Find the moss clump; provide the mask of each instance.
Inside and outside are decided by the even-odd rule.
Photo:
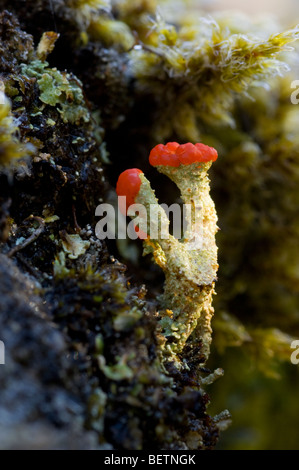
[[[299,143],[297,133],[293,127],[299,116],[298,108],[290,103],[290,85],[293,76],[288,77],[275,80],[272,84],[272,89],[268,91],[257,90],[252,92],[255,102],[245,98],[239,101],[235,108],[234,116],[238,117],[239,123],[235,130],[231,130],[227,140],[223,139],[223,130],[219,132],[218,137],[224,143],[223,150],[227,165],[220,163],[214,174],[214,189],[222,223],[222,231],[219,235],[220,253],[220,274],[218,308],[224,315],[228,313],[244,321],[250,341],[244,341],[250,351],[253,348],[260,358],[256,365],[271,375],[273,371],[270,364],[275,365],[275,359],[288,360],[288,354],[282,354],[280,342],[284,335],[278,335],[276,347],[272,331],[273,326],[288,335],[297,336],[299,332],[297,315],[298,295],[298,275],[297,271],[298,251],[296,247],[298,236],[298,227],[296,215],[298,204],[297,177]],[[264,327],[265,341],[268,337],[272,352],[267,358],[262,353],[264,343],[260,341],[260,331],[255,332],[256,325]],[[225,329],[223,324],[218,339],[223,346]],[[285,336],[284,347],[287,352],[290,344],[288,336]],[[227,226],[235,227],[233,232],[227,233]],[[223,180],[227,180],[227,190],[223,186]],[[231,283],[233,277],[235,282]]]

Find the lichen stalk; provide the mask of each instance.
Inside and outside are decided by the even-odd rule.
[[[182,241],[176,241],[176,248],[168,259],[164,289],[163,302],[164,306],[172,310],[171,325],[168,319],[166,323],[170,324],[170,329],[176,333],[176,341],[167,344],[166,349],[170,352],[180,353],[183,349],[192,332],[196,329],[202,342],[202,354],[204,361],[208,359],[212,335],[211,320],[214,312],[212,302],[218,265],[217,260],[217,247],[215,237],[217,230],[217,217],[214,203],[211,198],[209,181],[207,172],[211,166],[211,162],[199,164],[195,163],[191,165],[174,168],[159,166],[158,170],[171,178],[177,185],[181,192],[181,197],[186,207],[192,207],[191,223],[187,224]]]
[[[162,173],[168,176],[180,189],[185,212],[189,216],[185,225],[182,239],[177,239],[169,233],[169,220],[167,214],[160,205],[150,184],[142,172],[138,173],[139,183],[134,180],[134,203],[143,206],[146,211],[146,223],[141,227],[144,218],[139,216],[138,221],[139,228],[143,233],[145,229],[148,237],[144,237],[145,253],[152,252],[156,263],[162,268],[165,274],[164,292],[161,298],[160,324],[162,333],[165,337],[164,352],[168,360],[172,360],[181,365],[181,361],[178,356],[183,350],[192,333],[197,330],[201,344],[200,363],[205,363],[209,355],[212,334],[211,321],[214,312],[212,301],[218,267],[217,256],[217,247],[215,237],[217,230],[217,216],[214,203],[210,195],[210,187],[208,173],[212,163],[209,158],[217,159],[217,151],[201,144],[195,144],[199,147],[189,144],[181,145],[174,143],[170,143],[165,146],[157,146],[151,153],[150,162]],[[129,210],[128,215],[134,218],[134,213]],[[141,170],[126,170],[130,172]],[[132,192],[128,195],[132,198]]]

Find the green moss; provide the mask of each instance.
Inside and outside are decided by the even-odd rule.
[[[231,112],[234,100],[238,94],[246,94],[251,86],[261,82],[265,83],[272,77],[286,70],[286,64],[279,58],[279,54],[288,49],[287,45],[298,38],[299,32],[297,28],[278,34],[269,36],[267,40],[247,34],[232,34],[225,28],[221,28],[216,21],[200,18],[194,26],[186,41],[186,28],[175,30],[162,21],[154,23],[153,29],[157,34],[157,40],[148,43],[139,49],[135,49],[129,54],[134,75],[138,78],[140,87],[144,88],[160,97],[162,104],[156,130],[157,138],[162,141],[174,132],[182,140],[200,141],[200,127],[206,123],[213,126],[226,124],[234,125],[234,120]]]
[[[214,134],[214,138],[221,140],[223,149],[223,158],[214,170],[214,189],[222,230],[218,236],[220,260],[219,295],[215,301],[220,315],[227,312],[244,321],[248,336],[254,335],[253,349],[247,341],[241,343],[249,352],[254,350],[260,337],[262,350],[264,346],[258,327],[257,336],[254,332],[256,325],[264,327],[265,340],[273,327],[279,329],[287,351],[292,336],[299,336],[297,315],[298,301],[298,252],[296,245],[298,238],[297,210],[298,204],[297,180],[299,143],[294,125],[299,115],[298,107],[291,104],[290,98],[292,75],[283,78],[279,78],[272,82],[272,87],[268,91],[260,89],[251,92],[255,101],[243,98],[236,104],[234,116],[239,119],[237,127],[225,136],[225,127]],[[276,361],[289,361],[289,356],[284,354],[278,344],[269,356],[260,354],[257,366],[271,374],[271,362],[274,369]],[[229,316],[225,328],[219,334],[218,338],[221,343],[225,342],[225,329],[228,334],[227,343],[229,345],[229,332],[233,323]],[[242,125],[246,121],[246,133]],[[229,227],[235,227],[233,231],[227,231]],[[226,180],[226,188],[222,187]],[[282,332],[291,336],[284,336]]]

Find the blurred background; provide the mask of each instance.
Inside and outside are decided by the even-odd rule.
[[[280,378],[273,378],[258,370],[258,358],[248,357],[247,353],[242,348],[227,348],[224,355],[219,355],[214,346],[210,367],[224,367],[225,375],[219,382],[212,385],[210,391],[212,405],[210,410],[213,414],[219,412],[223,409],[228,408],[232,415],[232,426],[223,434],[218,447],[220,449],[299,449],[299,402],[298,398],[299,384],[299,367],[286,362],[280,365],[279,372]],[[205,9],[210,12],[236,10],[256,18],[261,16],[272,17],[285,27],[291,27],[299,23],[299,2],[295,0],[253,0],[249,1],[227,0],[213,0],[204,2]],[[293,71],[299,70],[299,65],[294,62]]]
[[[211,8],[219,10],[236,9],[245,13],[253,15],[267,13],[273,14],[279,16],[280,19],[286,20],[295,16],[299,14],[299,2],[296,0],[253,0],[249,1],[227,0],[213,0],[206,2],[207,8]]]

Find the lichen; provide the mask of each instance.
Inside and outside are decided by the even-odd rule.
[[[80,256],[81,256],[86,252],[90,245],[90,243],[81,239],[80,235],[76,234],[71,234],[71,235],[66,232],[61,232],[61,236],[63,249],[68,255],[69,259],[76,259]]]
[[[184,207],[192,210],[181,241],[177,240],[169,231],[170,222],[165,211],[159,204],[151,185],[142,172],[135,169],[125,171],[119,178],[117,185],[118,196],[127,198],[128,213],[133,219],[144,239],[146,253],[152,251],[154,259],[163,270],[166,277],[162,302],[165,312],[160,313],[162,318],[160,325],[166,340],[163,351],[178,367],[182,367],[179,357],[195,329],[202,344],[200,355],[198,359],[199,363],[205,363],[208,358],[211,341],[211,321],[213,314],[212,299],[218,267],[215,235],[218,229],[215,207],[209,193],[210,188],[207,173],[217,156],[216,150],[202,144],[185,144],[169,143],[165,146],[159,145],[151,152],[150,161],[159,171],[173,180],[180,190]],[[146,213],[142,214],[139,208],[145,208]],[[140,212],[136,219],[136,210]]]
[[[49,68],[49,63],[36,60],[22,66],[22,74],[30,78],[35,78],[39,87],[40,91],[39,99],[46,104],[57,108],[64,122],[69,122],[73,124],[79,124],[81,120],[87,123],[90,119],[90,114],[87,110],[83,95],[81,82],[71,74],[59,72],[56,68]]]
[[[220,230],[218,236],[220,272],[214,304],[218,315],[213,319],[214,344],[225,356],[219,357],[231,382],[220,386],[212,401],[226,405],[232,389],[246,390],[255,426],[282,441],[288,433],[277,433],[279,414],[272,411],[290,389],[276,385],[277,394],[273,399],[268,382],[248,379],[239,352],[231,347],[241,347],[253,366],[272,376],[280,371],[274,365],[287,359],[287,347],[292,335],[298,336],[298,152],[298,108],[290,103],[290,82],[295,78],[286,71],[293,58],[287,43],[298,37],[297,27],[281,33],[285,28],[269,19],[260,24],[234,14],[216,13],[208,17],[203,10],[189,11],[189,3],[146,0],[89,1],[0,0],[0,6],[15,12],[22,26],[9,12],[2,13],[0,19],[0,74],[12,106],[7,116],[14,125],[5,126],[5,133],[17,146],[32,143],[38,152],[25,163],[21,160],[14,177],[1,173],[0,221],[2,250],[6,254],[16,246],[16,240],[28,240],[32,226],[26,222],[30,215],[60,218],[49,225],[36,241],[15,254],[13,258],[25,274],[35,277],[47,288],[51,313],[55,309],[55,323],[68,328],[69,346],[74,356],[82,349],[82,331],[92,331],[91,337],[85,338],[84,347],[93,351],[93,336],[99,334],[93,320],[103,314],[103,354],[110,369],[117,365],[116,357],[122,358],[127,345],[113,343],[118,328],[137,332],[130,339],[134,351],[146,344],[150,359],[154,348],[158,358],[165,339],[154,334],[149,324],[140,327],[145,312],[155,312],[164,277],[149,260],[136,260],[132,268],[129,251],[126,256],[132,283],[145,283],[149,289],[145,310],[134,310],[133,299],[141,293],[132,293],[124,278],[123,285],[129,292],[122,315],[113,317],[112,326],[107,314],[120,308],[114,296],[124,298],[114,283],[121,267],[116,264],[110,273],[105,272],[111,252],[116,257],[116,247],[111,244],[107,250],[93,241],[87,252],[76,260],[61,259],[60,231],[75,234],[83,227],[82,239],[90,242],[88,224],[94,225],[94,210],[107,189],[115,186],[117,174],[133,165],[148,171],[148,149],[163,140],[202,141],[218,149],[221,157],[211,170],[212,192],[217,208]],[[197,369],[202,346],[194,334],[191,349],[186,342],[183,358],[191,370],[184,376],[170,367],[162,380],[171,378],[176,388],[169,401],[162,392],[169,385],[157,385],[157,402],[153,404],[153,390],[142,387],[145,380],[157,383],[156,364],[141,374],[136,386],[123,391],[120,384],[111,384],[96,362],[88,363],[90,381],[100,378],[91,394],[90,422],[104,441],[119,447],[141,446],[143,441],[165,448],[199,443],[205,447],[214,446],[221,425],[207,416],[205,410],[206,394],[195,390],[202,378]],[[22,76],[21,63],[27,67],[38,58],[35,48],[44,33],[56,30],[60,36],[49,58],[44,86],[46,101],[57,77],[59,87],[66,70],[68,84],[54,105],[42,102],[37,77]],[[93,273],[101,265],[105,282],[87,296],[87,277],[81,266],[94,260]],[[175,200],[178,196],[172,185],[159,174],[149,175],[161,199]],[[193,408],[198,410],[199,420],[206,430],[204,439],[187,432],[194,424]],[[60,114],[70,87],[77,90],[68,109],[76,111],[66,118]],[[134,422],[129,416],[133,405],[139,416],[138,392],[146,404],[143,417]],[[284,422],[292,422],[295,399],[284,403]],[[171,335],[172,312],[165,308],[163,330]],[[101,163],[106,155],[102,130],[110,156],[105,183]],[[81,86],[72,73],[81,81],[88,104],[81,99]],[[165,257],[156,250],[156,259],[165,266]],[[183,417],[181,423],[171,421],[173,414]],[[143,422],[148,422],[156,432],[146,431]],[[160,420],[157,416],[165,404],[165,414]],[[51,284],[55,264],[55,289]],[[156,326],[157,319],[153,313],[151,319]],[[91,110],[92,119],[85,121]],[[81,288],[75,282],[80,278]],[[288,384],[293,383],[289,373]]]
[[[91,224],[95,225],[94,210],[101,199],[106,184],[101,163],[104,150],[102,123],[98,113],[90,112],[82,95],[76,87],[75,98],[67,105],[66,98],[78,81],[37,59],[35,50],[27,60],[16,64],[17,73],[3,73],[5,89],[12,101],[11,115],[17,120],[20,142],[33,142],[37,150],[32,159],[15,173],[11,185],[7,175],[2,174],[3,222],[6,226],[1,250],[38,282],[37,293],[48,308],[49,321],[63,332],[76,377],[76,393],[85,404],[85,426],[97,434],[99,444],[121,449],[140,449],[150,445],[160,448],[178,449],[214,447],[224,420],[209,417],[206,410],[209,399],[201,384],[205,374],[192,369],[193,353],[186,359],[189,369],[182,373],[173,365],[163,363],[161,350],[163,342],[155,313],[145,299],[146,288],[131,286],[124,275],[125,267],[112,258],[103,243],[95,238]],[[89,119],[67,119],[61,114],[64,103],[78,118],[78,105]],[[38,220],[43,221],[42,230],[34,225]],[[52,55],[60,45],[58,40]]]

